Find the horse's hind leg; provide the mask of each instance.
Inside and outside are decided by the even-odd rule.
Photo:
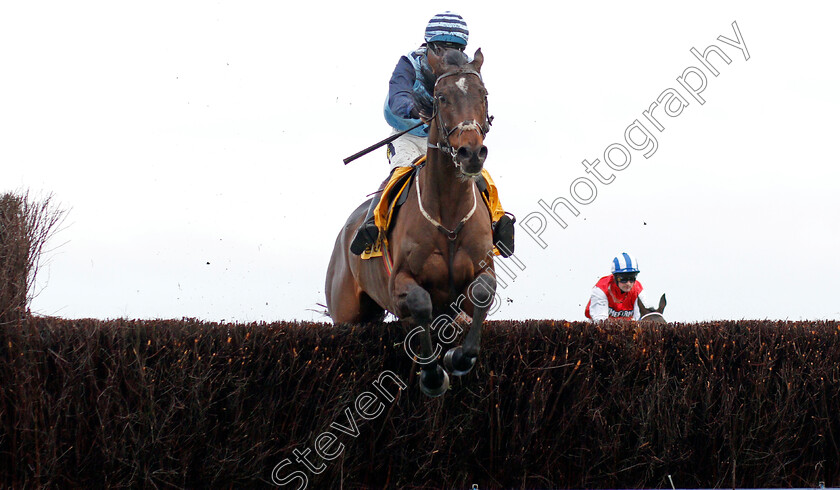
[[[453,375],[460,376],[467,374],[473,367],[479,354],[483,324],[495,296],[496,283],[495,277],[489,272],[485,271],[475,279],[468,289],[468,297],[474,306],[471,326],[465,337],[462,346],[452,348],[444,355],[444,365]]]
[[[359,287],[348,266],[344,265],[346,261],[334,260],[330,265],[325,286],[328,312],[334,323],[361,323],[382,321],[385,313],[383,309]]]
[[[431,397],[436,397],[445,393],[449,386],[449,376],[433,358],[434,351],[431,338],[432,306],[431,297],[427,291],[412,281],[407,289],[403,305],[408,311],[415,324],[423,328],[421,339],[423,358],[429,361],[421,367],[420,388],[423,393]]]

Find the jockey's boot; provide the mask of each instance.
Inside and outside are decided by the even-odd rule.
[[[356,255],[361,255],[369,245],[374,244],[378,238],[379,234],[379,230],[375,223],[374,212],[380,201],[383,192],[390,180],[393,173],[393,169],[388,177],[383,181],[371,200],[367,212],[363,221],[350,244],[350,252]]]
[[[493,242],[502,257],[508,257],[514,253],[514,223],[517,221],[514,215],[506,212],[501,218],[492,224],[493,232]]]
[[[487,173],[483,172],[481,177],[476,180],[477,187],[484,197],[492,216],[496,216],[503,212],[500,218],[492,223],[492,242],[502,257],[508,257],[514,254],[514,223],[517,221],[514,215],[503,210],[496,191]]]
[[[350,245],[350,252],[356,255],[361,255],[369,245],[372,245],[377,240],[379,232],[378,228],[375,223],[374,213],[380,199],[380,195],[378,192],[371,200],[370,204],[364,219],[357,231]]]

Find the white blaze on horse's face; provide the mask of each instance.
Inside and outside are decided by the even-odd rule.
[[[480,74],[469,66],[464,66],[438,76],[435,86],[434,95],[436,103],[438,148],[449,154],[455,166],[459,168],[461,177],[472,178],[480,175],[488,151],[483,142],[485,131],[483,121],[487,120],[486,109],[486,91],[483,86]],[[476,79],[470,78],[475,75]]]
[[[456,85],[465,95],[468,94],[468,90],[466,78],[465,77],[461,77],[456,83]]]

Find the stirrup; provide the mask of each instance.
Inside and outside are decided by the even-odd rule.
[[[514,254],[514,224],[516,220],[515,216],[510,213],[506,212],[501,218],[493,224],[493,243],[499,251],[501,256],[506,258]]]

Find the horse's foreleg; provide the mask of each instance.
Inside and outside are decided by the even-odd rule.
[[[468,297],[472,302],[474,306],[474,310],[471,327],[466,336],[463,345],[465,356],[475,358],[479,353],[481,336],[483,324],[495,296],[496,286],[496,280],[492,273],[488,272],[484,272],[477,277],[468,289]]]
[[[455,375],[459,376],[467,374],[473,367],[479,354],[483,324],[495,296],[496,280],[492,273],[485,271],[475,279],[468,289],[468,297],[474,306],[471,326],[465,337],[463,345],[451,349],[444,355],[444,363],[447,369]]]
[[[432,302],[429,293],[414,282],[409,288],[405,297],[405,306],[409,311],[414,323],[424,329],[421,338],[423,355],[424,359],[432,359],[434,355],[434,349],[431,335],[432,313]],[[420,387],[424,394],[431,397],[437,397],[446,392],[449,386],[449,380],[448,375],[435,360],[422,365],[420,377]]]

